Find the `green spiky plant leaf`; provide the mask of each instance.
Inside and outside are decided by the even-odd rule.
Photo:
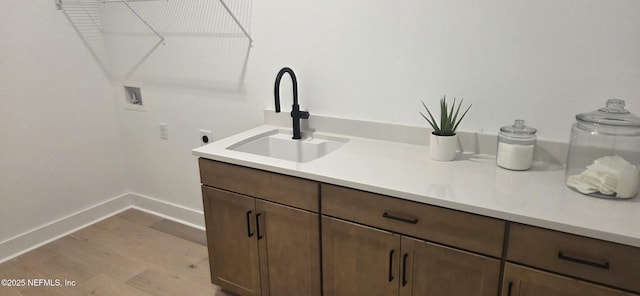
[[[424,119],[428,122],[433,129],[433,134],[441,136],[453,136],[460,123],[471,107],[471,105],[464,111],[460,117],[460,109],[463,102],[463,98],[456,107],[456,101],[455,96],[450,108],[448,106],[445,95],[440,101],[440,123],[438,124],[433,115],[423,101],[422,104],[426,111],[428,116],[421,112],[419,112]]]

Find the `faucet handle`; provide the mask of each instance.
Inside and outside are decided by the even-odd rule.
[[[304,119],[308,119],[310,115],[309,112],[305,111],[296,110],[292,110],[291,113],[291,117],[296,118]]]
[[[309,117],[309,112],[300,110],[300,106],[297,104],[293,104],[295,105],[292,105],[291,117],[295,118],[308,119]]]

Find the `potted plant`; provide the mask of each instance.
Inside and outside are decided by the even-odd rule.
[[[422,116],[430,125],[434,129],[430,136],[429,153],[429,157],[435,160],[444,161],[454,160],[456,157],[456,150],[458,146],[458,139],[455,132],[458,126],[471,107],[471,104],[458,118],[463,99],[459,103],[456,109],[456,101],[455,97],[449,109],[446,99],[444,95],[440,102],[440,125],[435,119],[423,101],[422,103],[427,112],[428,118],[424,113],[420,112]]]

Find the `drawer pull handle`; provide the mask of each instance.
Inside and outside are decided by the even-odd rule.
[[[513,282],[509,282],[508,287],[508,292],[507,296],[512,296],[512,292]]]
[[[253,232],[251,231],[250,218],[252,211],[248,211],[246,214],[247,227],[247,231],[248,237],[252,237],[253,236]]]
[[[408,253],[405,253],[403,257],[403,268],[402,283],[403,288],[408,282],[406,276],[407,261]]]
[[[418,223],[418,219],[410,219],[402,217],[395,216],[388,213],[389,212],[384,212],[382,216],[385,218],[391,219],[403,222],[412,224],[416,224]]]
[[[395,250],[392,249],[389,254],[389,272],[388,276],[389,282],[393,281],[394,277],[393,276],[393,257]]]
[[[559,251],[558,256],[559,259],[582,264],[598,268],[609,270],[610,266],[609,262],[601,263],[594,262],[578,258],[572,257],[565,255],[561,252],[560,253]]]
[[[256,216],[257,233],[257,239],[259,240],[263,238],[263,234],[262,236],[260,229],[260,224],[259,220],[260,220],[261,213],[257,213]]]

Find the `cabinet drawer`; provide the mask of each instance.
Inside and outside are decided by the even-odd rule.
[[[502,295],[515,296],[591,296],[632,296],[632,294],[577,280],[570,278],[533,269],[513,264],[505,263],[504,278],[502,290]]]
[[[396,232],[497,257],[501,257],[504,234],[505,222],[500,220],[399,199],[377,194],[326,184],[321,184],[322,198],[322,213],[328,215]]]
[[[580,236],[530,226],[513,223],[510,229],[507,260],[524,264],[559,273],[635,291],[640,291],[640,248],[633,247]]]
[[[221,162],[199,158],[200,176],[202,184],[271,201],[314,212],[318,212],[318,183],[313,181],[259,170]]]

